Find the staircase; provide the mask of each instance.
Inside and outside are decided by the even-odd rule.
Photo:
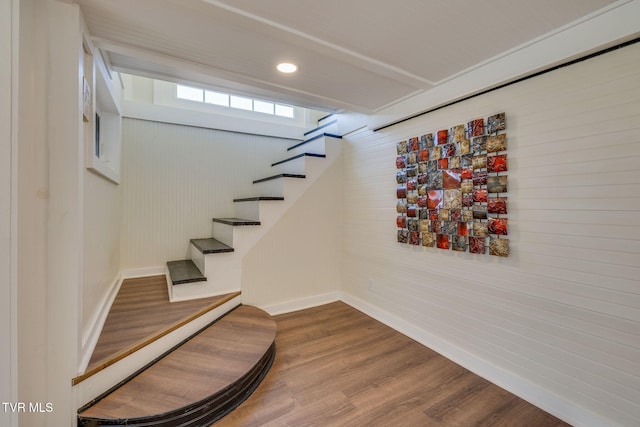
[[[330,133],[336,122],[331,115],[319,120],[319,127],[305,134],[305,140],[288,148],[282,159],[270,165],[274,173],[253,182],[252,194],[240,194],[234,201],[234,217],[212,219],[212,236],[190,240],[190,259],[167,262],[166,278],[168,300],[180,304],[221,297],[220,302],[198,311],[190,320],[180,322],[155,338],[121,351],[118,361],[103,363],[98,370],[73,379],[85,404],[78,411],[78,426],[134,425],[145,426],[203,426],[211,424],[235,408],[250,395],[267,373],[275,357],[275,323],[267,313],[257,308],[241,304],[242,274],[242,259],[249,251],[341,154],[340,137]]]
[[[283,155],[283,159],[272,164],[273,173],[266,177],[253,181],[252,194],[243,194],[234,199],[234,218],[213,218],[212,236],[190,240],[190,259],[167,262],[167,280],[171,302],[224,294],[240,290],[242,286],[241,262],[243,257],[270,228],[340,154],[341,148],[339,141],[341,137],[327,132],[336,126],[336,120],[329,116],[319,123],[319,127],[306,133],[305,140],[289,147]]]

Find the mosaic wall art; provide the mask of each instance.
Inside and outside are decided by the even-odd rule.
[[[508,221],[508,178],[507,138],[505,112],[484,118],[480,118],[445,129],[415,137],[397,143],[396,169],[397,225],[397,241],[404,244],[479,254],[488,254],[503,257],[509,256]]]

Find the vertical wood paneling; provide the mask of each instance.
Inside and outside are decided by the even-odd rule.
[[[167,261],[188,258],[189,238],[211,237],[213,217],[233,216],[233,199],[239,195],[250,194],[253,179],[267,176],[271,163],[285,157],[285,149],[292,141],[185,126],[130,119],[123,119],[122,212],[121,269],[163,266]]]
[[[344,139],[344,241],[343,290],[471,354],[580,409],[581,417],[566,408],[555,414],[578,424],[589,418],[609,420],[612,425],[640,425],[640,190],[640,45],[636,44],[481,96],[375,133],[365,130]],[[507,113],[509,169],[509,226],[512,254],[506,259],[396,244],[395,211],[395,143],[404,139],[502,111]]]

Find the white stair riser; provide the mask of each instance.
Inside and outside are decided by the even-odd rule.
[[[262,196],[283,196],[284,192],[284,188],[286,179],[278,178],[280,179],[274,179],[253,184],[252,190],[255,195]]]
[[[226,294],[231,292],[240,291],[240,285],[241,281],[239,259],[233,252],[229,252],[208,254],[203,254],[192,243],[190,246],[190,254],[193,261],[207,279],[206,281],[202,281],[190,283],[185,283],[177,285],[170,284],[169,290],[170,302],[190,300],[193,299]],[[167,278],[169,282],[171,278]]]
[[[298,154],[309,153],[325,154],[325,137],[321,137],[316,139],[286,152],[286,157],[291,157]]]
[[[287,173],[290,174],[305,174],[306,156],[303,156],[277,165],[272,167],[270,173],[275,174]]]
[[[326,133],[333,134],[337,134],[338,130],[338,125],[334,118],[333,122],[330,120],[326,123],[319,124],[319,128],[310,133],[304,135],[304,139],[309,139],[320,134]],[[321,126],[329,125],[325,127],[321,127]]]

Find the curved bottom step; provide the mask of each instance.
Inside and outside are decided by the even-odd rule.
[[[251,394],[267,373],[275,356],[275,323],[268,314],[257,308],[249,306],[240,306],[203,330],[168,354],[109,393],[80,409],[78,415],[78,426],[111,426],[116,425],[149,426],[201,426],[213,423],[235,408]]]

